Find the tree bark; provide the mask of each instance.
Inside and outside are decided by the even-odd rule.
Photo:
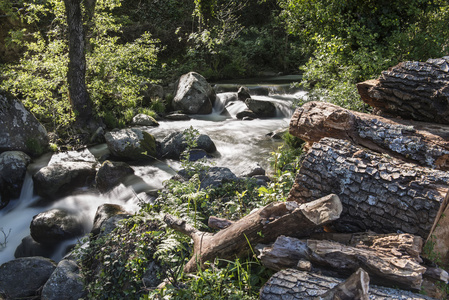
[[[340,219],[331,224],[336,231],[349,233],[370,230],[380,233],[403,232],[418,235],[426,239],[435,221],[440,205],[448,191],[449,173],[421,167],[370,151],[364,148],[354,145],[347,141],[328,138],[322,138],[319,143],[315,143],[305,156],[287,200],[303,203],[333,193],[339,196],[343,204],[343,211]]]
[[[426,62],[403,62],[383,72],[377,81],[371,81],[363,82],[357,85],[358,89],[363,101],[371,106],[376,108],[383,112],[394,116],[421,121],[444,124],[449,124],[449,57],[435,59],[430,59]]]
[[[300,259],[309,261],[315,266],[326,269],[337,270],[339,275],[348,275],[360,268],[366,270],[374,282],[380,284],[388,286],[397,286],[409,290],[420,290],[423,279],[423,274],[427,269],[412,259],[403,257],[386,252],[374,247],[368,248],[360,248],[348,246],[335,242],[323,240],[300,240],[295,238],[280,236],[273,245],[263,248],[259,257],[264,265],[274,270],[295,267]]]
[[[92,119],[92,105],[87,90],[85,77],[86,71],[85,44],[85,36],[83,24],[83,19],[81,7],[82,0],[64,0],[67,18],[69,43],[69,63],[67,76],[69,88],[69,97],[75,116],[77,125],[81,127],[87,127]]]
[[[314,298],[317,300],[336,300],[334,299],[343,300],[369,300],[369,276],[367,272],[362,269],[358,269],[355,273],[353,273],[350,277],[333,288],[329,290],[323,294]]]
[[[196,271],[198,265],[202,266],[204,262],[213,260],[216,258],[231,259],[235,257],[250,252],[252,246],[261,243],[269,243],[275,241],[278,236],[283,234],[291,236],[303,236],[309,234],[311,230],[329,222],[336,220],[340,215],[342,209],[340,200],[334,195],[330,195],[320,199],[301,205],[295,202],[281,202],[268,205],[250,214],[215,234],[208,233],[199,231],[185,222],[168,215],[165,216],[165,222],[172,228],[191,237],[194,243],[194,250],[193,255],[189,262],[185,266],[184,271],[188,273]]]
[[[329,137],[348,140],[377,152],[386,153],[397,158],[431,168],[449,171],[449,126],[432,124],[428,123],[389,118],[352,111],[324,102],[310,102],[297,109],[291,119],[289,130],[291,134],[305,140],[310,145],[324,137]]]
[[[339,284],[344,280],[332,277],[292,269],[285,269],[274,274],[260,290],[260,300],[277,300],[286,299],[297,300],[295,299],[312,300],[319,299],[319,297]],[[377,300],[400,300],[404,299],[411,300],[429,300],[436,299],[411,292],[392,288],[382,287],[374,285],[370,285],[369,292],[370,299]]]

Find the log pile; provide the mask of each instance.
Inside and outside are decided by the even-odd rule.
[[[290,133],[306,142],[306,153],[286,203],[275,203],[261,209],[236,222],[213,218],[209,221],[210,226],[221,230],[214,234],[197,231],[180,220],[167,216],[166,223],[173,228],[190,236],[194,241],[194,255],[185,267],[186,272],[193,272],[206,261],[219,257],[229,259],[257,248],[261,262],[269,268],[278,271],[261,290],[260,299],[435,299],[413,293],[424,289],[437,299],[444,296],[431,288],[438,281],[447,285],[449,274],[422,256],[425,242],[445,265],[449,265],[449,127],[449,85],[449,56],[424,63],[404,62],[384,72],[378,80],[361,83],[357,86],[363,100],[374,107],[377,114],[366,114],[347,110],[328,103],[310,102],[297,109],[290,122]]]

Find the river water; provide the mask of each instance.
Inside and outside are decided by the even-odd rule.
[[[216,145],[217,152],[211,160],[215,166],[228,167],[237,175],[244,173],[252,166],[259,165],[269,171],[270,167],[269,160],[272,152],[280,146],[281,141],[271,138],[267,135],[278,130],[287,129],[294,109],[291,103],[305,96],[305,92],[297,89],[291,89],[289,82],[299,79],[296,77],[283,76],[270,79],[254,80],[237,83],[220,83],[215,85],[218,97],[212,114],[194,116],[188,121],[159,121],[160,126],[143,128],[155,136],[158,141],[162,140],[165,136],[174,131],[182,131],[187,128],[193,127],[203,134],[209,135]],[[135,182],[127,182],[127,186],[121,185],[109,193],[101,195],[88,190],[84,191],[79,191],[74,195],[57,200],[50,204],[42,205],[33,191],[33,182],[30,175],[26,177],[20,198],[12,201],[0,213],[0,228],[4,233],[9,234],[6,247],[0,247],[0,264],[13,259],[15,250],[24,237],[28,236],[30,223],[36,214],[54,208],[63,208],[74,212],[85,224],[86,232],[90,231],[97,207],[104,203],[111,203],[123,205],[130,213],[139,210],[137,194],[141,192],[155,191],[161,188],[164,181],[173,176],[180,167],[180,163],[172,160],[167,160],[162,162],[154,162],[148,165],[132,165],[135,172]],[[269,119],[257,119],[249,121],[238,120],[235,115],[246,107],[242,101],[232,101],[230,91],[236,91],[240,85],[246,85],[250,90],[251,98],[273,102],[277,108],[277,116]],[[34,162],[29,166],[30,173],[48,164],[51,159],[51,155],[45,155]],[[86,150],[97,158],[108,153],[106,145],[99,145]],[[77,241],[75,239],[67,241],[53,254],[52,258],[57,261],[61,259],[67,246]],[[4,242],[4,236],[0,231],[0,243]],[[225,108],[228,113],[223,115]]]

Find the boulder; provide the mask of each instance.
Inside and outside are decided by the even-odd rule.
[[[237,95],[237,99],[241,101],[245,101],[246,99],[251,98],[250,93],[248,88],[244,86],[241,86],[238,90]]]
[[[204,189],[210,187],[218,187],[227,182],[235,182],[240,180],[229,168],[223,167],[212,167],[200,172],[200,178],[201,183],[200,185],[200,189]],[[175,178],[178,179],[183,180],[187,179],[191,176],[187,170],[184,169],[179,171]]]
[[[258,117],[275,117],[276,115],[276,108],[274,104],[268,101],[259,100],[251,99],[247,99],[246,98],[245,103],[247,105],[248,109],[255,113]]]
[[[125,129],[108,132],[105,135],[105,137],[108,148],[113,155],[124,160],[147,160],[156,156],[156,140],[150,133],[134,128]]]
[[[159,99],[163,99],[164,97],[164,89],[161,85],[153,84],[149,82],[144,82],[140,84],[140,93],[143,97],[143,105],[148,105],[154,100]]]
[[[264,169],[258,164],[254,164],[256,165],[249,165],[246,167],[246,171],[242,172],[240,175],[240,177],[251,177],[261,175],[259,176],[264,176],[266,173],[265,169]]]
[[[109,219],[114,216],[120,215],[124,215],[128,216],[130,215],[122,206],[115,204],[103,204],[98,207],[94,218],[94,223],[91,232],[94,235],[98,235],[101,231],[101,229],[104,223]]]
[[[134,170],[125,162],[112,162],[108,160],[102,164],[97,173],[95,178],[97,189],[102,193],[108,192],[116,186],[123,182],[127,177],[134,174]]]
[[[22,103],[9,94],[1,90],[0,91],[0,152],[15,150],[24,152],[34,157],[39,156],[45,152],[46,152],[49,146],[49,140],[45,129],[30,112],[26,110]]]
[[[186,150],[187,146],[183,132],[173,132],[164,138],[161,144],[161,157],[166,158],[178,159],[179,160],[183,151]],[[216,147],[214,143],[208,135],[200,134],[196,140],[197,146],[194,148],[203,150],[208,153],[212,153],[216,151]]]
[[[27,167],[31,160],[29,156],[23,152],[19,151],[8,151],[0,154],[0,192],[1,194],[0,209],[7,205],[10,199],[19,198],[23,182],[27,171]]]
[[[211,114],[213,105],[216,96],[215,91],[202,75],[195,72],[191,72],[181,76],[177,83],[176,93],[172,103],[175,110],[179,110],[187,114]]]
[[[81,235],[85,233],[85,229],[81,220],[66,210],[58,209],[51,209],[34,216],[30,226],[30,233],[32,238],[37,242],[44,245],[51,245],[67,239],[73,238]]]
[[[30,297],[30,299],[38,294],[38,292],[47,281],[55,269],[56,267],[56,263],[49,259],[41,257],[29,257],[25,258],[19,258],[5,263],[0,266],[0,298],[3,293],[6,299],[17,299]]]
[[[159,126],[159,123],[152,117],[148,115],[144,114],[141,113],[133,117],[132,123],[133,125],[144,126]]]
[[[83,187],[90,186],[93,184],[96,172],[95,167],[92,163],[82,162],[67,162],[63,163],[56,163],[40,169],[38,172],[33,175],[33,179],[36,192],[39,196],[45,197],[51,199],[55,199],[72,194],[74,190]]]
[[[67,259],[63,259],[58,264],[56,268],[48,280],[43,287],[42,291],[41,300],[76,300],[81,299],[87,296],[87,293],[84,288],[83,278],[80,274],[79,268],[75,261]]]
[[[23,238],[21,243],[16,249],[14,255],[15,258],[25,257],[38,256],[50,258],[53,253],[55,249],[56,245],[43,245],[35,241],[31,236],[32,235],[29,235],[24,238]]]

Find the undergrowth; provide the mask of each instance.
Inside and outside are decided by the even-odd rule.
[[[180,218],[196,228],[208,232],[214,232],[207,225],[207,218],[212,215],[233,220],[238,220],[255,209],[274,201],[285,201],[297,170],[301,149],[289,146],[294,145],[292,137],[285,137],[287,143],[272,153],[273,179],[267,186],[258,186],[255,180],[249,179],[240,180],[213,188],[201,188],[201,173],[207,171],[209,165],[204,161],[190,162],[188,152],[196,146],[195,137],[200,133],[191,127],[184,132],[188,146],[183,156],[183,166],[191,171],[189,179],[180,180],[174,179],[168,180],[153,204],[141,202],[141,210],[133,216],[121,221],[119,225],[112,233],[91,237],[88,243],[78,249],[81,271],[84,277],[89,299],[258,299],[260,289],[273,273],[261,264],[254,253],[250,256],[229,261],[220,259],[207,263],[207,268],[194,274],[184,274],[183,267],[191,256],[193,244],[190,238],[167,227],[163,220],[165,214],[170,214]]]

